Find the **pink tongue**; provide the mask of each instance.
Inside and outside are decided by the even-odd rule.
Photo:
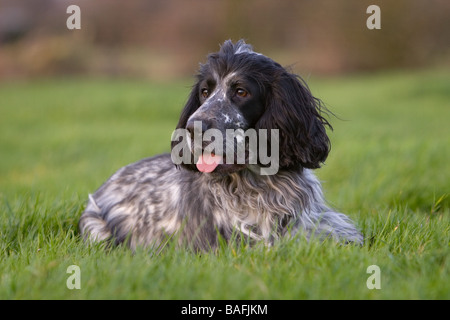
[[[209,173],[215,170],[215,168],[219,165],[221,161],[221,157],[213,154],[205,154],[200,156],[196,164],[198,170],[201,172]]]

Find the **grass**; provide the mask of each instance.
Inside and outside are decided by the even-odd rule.
[[[122,247],[106,250],[102,245],[87,247],[80,239],[77,224],[89,192],[93,192],[107,177],[120,167],[141,158],[168,151],[170,136],[189,91],[189,83],[157,84],[134,80],[110,80],[70,79],[8,83],[0,84],[0,299],[450,299],[450,225],[449,184],[450,132],[450,84],[448,71],[421,71],[309,80],[311,89],[341,119],[331,119],[335,131],[330,132],[333,148],[325,166],[317,171],[330,203],[353,218],[367,238],[364,247],[338,246],[330,242],[281,241],[272,247],[221,246],[216,253],[197,254],[168,246],[160,255],[141,249],[134,254]],[[81,272],[81,290],[69,290],[66,286],[69,265],[79,265]],[[366,285],[369,265],[380,266],[381,289],[369,290]]]

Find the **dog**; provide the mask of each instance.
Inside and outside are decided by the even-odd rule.
[[[88,242],[106,241],[113,244],[126,244],[132,249],[139,247],[156,248],[171,240],[199,251],[215,250],[223,239],[228,242],[238,239],[252,243],[261,242],[270,245],[282,237],[299,235],[308,241],[312,238],[330,238],[339,243],[363,244],[363,236],[347,216],[332,209],[325,202],[320,183],[313,172],[325,161],[331,148],[325,127],[332,127],[322,114],[326,112],[320,100],[314,97],[302,79],[263,54],[253,51],[253,47],[241,39],[235,43],[227,39],[216,53],[209,54],[206,63],[200,65],[195,85],[181,114],[171,142],[171,154],[164,154],[142,160],[119,169],[93,194],[89,195],[87,206],[80,219],[79,226],[82,236]],[[264,145],[266,156],[261,151]]]

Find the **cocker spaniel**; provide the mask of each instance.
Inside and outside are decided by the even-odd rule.
[[[321,102],[312,95],[304,81],[264,55],[253,51],[252,47],[241,40],[235,43],[228,40],[221,47],[219,52],[210,54],[206,63],[201,65],[195,84],[172,137],[172,153],[145,159],[121,168],[104,183],[90,198],[79,223],[81,233],[87,241],[109,241],[116,244],[125,243],[133,249],[137,247],[159,247],[170,239],[199,251],[215,249],[221,239],[253,242],[260,241],[270,244],[281,237],[299,234],[305,238],[331,238],[341,243],[363,243],[363,237],[348,217],[331,209],[324,200],[320,183],[312,171],[324,162],[330,150],[330,142],[326,133],[328,122],[322,115]]]

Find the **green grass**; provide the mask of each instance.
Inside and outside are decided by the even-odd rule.
[[[450,72],[430,71],[381,74],[325,79],[309,79],[310,88],[341,119],[331,118],[334,129],[330,134],[333,147],[325,166],[316,171],[322,181],[327,198],[331,204],[354,219],[367,238],[364,247],[340,246],[330,242],[281,241],[272,247],[221,246],[217,252],[200,255],[168,246],[160,255],[141,249],[134,254],[122,247],[107,250],[100,245],[88,247],[80,239],[77,224],[89,192],[93,192],[107,177],[120,167],[141,158],[168,151],[170,136],[190,88],[188,82],[157,84],[134,80],[108,80],[70,79],[7,83],[0,84],[0,299],[450,299],[450,207],[449,203],[450,177],[448,162],[450,155]],[[69,265],[79,265],[81,272],[81,290],[69,290],[66,286]],[[381,271],[381,289],[369,290],[366,285],[369,265],[378,265]]]

